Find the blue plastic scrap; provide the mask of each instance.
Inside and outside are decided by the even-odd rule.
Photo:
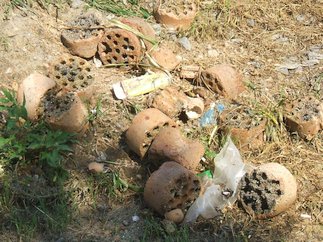
[[[217,122],[215,114],[215,108],[214,110],[215,105],[211,105],[210,109],[207,110],[202,116],[200,120],[200,125],[201,127],[205,127],[218,124],[217,123]],[[217,111],[219,114],[223,112],[225,108],[225,106],[223,104],[219,103],[216,105]]]
[[[217,109],[220,115],[223,111],[224,111],[225,107],[223,104],[219,103],[217,105]]]

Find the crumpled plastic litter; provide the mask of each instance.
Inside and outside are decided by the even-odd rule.
[[[245,174],[247,167],[243,162],[240,153],[229,136],[224,146],[218,155],[214,158],[215,166],[213,178],[208,178],[206,175],[202,181],[202,190],[201,194],[192,205],[187,212],[183,223],[193,222],[200,216],[206,219],[212,218],[220,214],[221,209],[234,204],[237,198],[238,192],[238,186],[241,179]]]
[[[210,107],[203,115],[200,120],[200,126],[202,127],[206,127],[211,125],[215,125],[217,124],[216,117],[216,112],[215,107],[216,105],[217,111],[220,115],[221,114],[225,108],[223,104],[219,103],[215,105],[215,103],[212,103],[210,106]]]

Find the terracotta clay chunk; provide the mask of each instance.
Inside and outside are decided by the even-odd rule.
[[[156,20],[160,23],[172,28],[178,28],[184,30],[188,29],[196,16],[198,7],[194,0],[172,1],[174,0],[158,0],[154,8],[154,15]]]
[[[184,212],[187,210],[198,196],[200,191],[200,182],[198,178],[190,171],[185,168],[179,164],[175,162],[165,162],[157,171],[153,172],[147,181],[144,190],[144,199],[148,206],[153,209],[161,215],[163,215],[168,212],[175,209],[180,209]]]
[[[286,105],[285,116],[285,122],[288,129],[292,132],[297,132],[301,137],[309,140],[313,138],[323,127],[323,102],[319,101],[313,97],[304,97],[306,98],[299,99],[290,104]]]
[[[76,93],[71,92],[67,92],[63,90],[57,90],[53,89],[45,93],[47,94],[43,97],[42,104],[43,110],[44,112],[45,120],[52,128],[74,133],[83,133],[87,130],[88,126],[88,113],[87,109],[81,100]]]
[[[197,168],[201,159],[205,152],[204,147],[201,143],[197,141],[193,141],[187,138],[182,135],[179,129],[171,127],[165,127],[160,131],[153,141],[149,149],[148,154],[149,160],[160,163],[165,161],[170,160],[174,161],[180,164],[186,168],[193,171]]]
[[[126,24],[131,27],[137,30],[141,33],[146,37],[153,39],[157,38],[154,30],[150,24],[143,19],[136,17],[129,17],[127,18],[122,18],[121,21],[122,23]],[[153,47],[153,44],[147,40],[143,39],[145,46],[146,49],[149,50]]]
[[[182,92],[180,92],[178,88],[174,87],[168,87],[163,90],[157,95],[154,98],[152,103],[152,107],[157,108],[170,117],[175,117],[179,115],[179,114],[183,109],[187,100],[187,96]]]
[[[229,65],[225,64],[221,64],[210,68],[206,70],[201,72],[201,79],[204,84],[209,88],[215,92],[225,97],[232,99],[236,99],[239,94],[245,90],[244,86],[242,82],[242,77],[234,68]]]
[[[82,100],[88,100],[93,94],[95,92],[93,83],[95,78],[92,75],[91,67],[89,63],[85,60],[81,58],[73,56],[66,55],[61,57],[52,64],[49,71],[49,75],[52,79],[56,81],[57,84],[63,88],[68,91],[76,92]]]
[[[161,128],[167,126],[175,126],[174,122],[170,118],[157,109],[151,108],[143,111],[137,114],[132,121],[132,122],[126,133],[126,141],[131,150],[138,154],[142,158],[144,157],[152,141],[158,133]]]
[[[240,200],[247,212],[259,219],[271,218],[288,209],[295,202],[297,195],[297,185],[295,177],[291,174],[287,168],[277,163],[268,163],[261,165],[245,175],[241,182]]]
[[[139,38],[134,34],[128,31],[121,29],[116,28],[114,29],[106,29],[104,36],[98,46],[98,51],[101,61],[105,64],[119,64],[123,63],[127,64],[132,63],[137,63],[141,59],[142,55],[142,51]]]
[[[54,88],[56,85],[55,81],[45,76],[38,73],[30,74],[26,79],[25,78],[19,86],[17,94],[17,102],[21,105],[25,102],[25,107],[27,111],[28,118],[32,120],[37,120],[42,113],[40,109],[41,101],[46,92],[52,88]]]
[[[226,134],[230,133],[234,141],[236,141],[238,147],[243,150],[250,148],[257,148],[261,146],[264,142],[264,133],[266,124],[266,120],[262,117],[256,114],[251,110],[247,107],[239,107],[232,110],[227,110],[223,112],[220,116],[220,131],[224,131]]]
[[[81,16],[73,21],[69,24],[71,28],[63,31],[61,35],[61,40],[64,45],[68,48],[71,54],[86,58],[90,58],[94,56],[97,50],[98,44],[102,37],[104,32],[102,28],[101,29],[97,28],[92,28],[99,25],[100,25],[99,21],[93,14],[88,16]]]
[[[151,56],[158,65],[165,69],[169,71],[173,71],[180,63],[181,62],[176,56],[173,51],[163,44],[156,49],[152,50],[150,53]]]

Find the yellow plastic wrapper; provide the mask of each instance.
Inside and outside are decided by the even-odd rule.
[[[137,96],[151,92],[155,90],[164,88],[170,84],[171,82],[171,76],[165,73],[161,72],[159,73],[149,73],[142,76],[124,80],[115,84],[113,84],[113,89],[115,96],[119,99],[125,99],[125,98]]]

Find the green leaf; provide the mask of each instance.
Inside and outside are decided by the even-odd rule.
[[[11,101],[6,98],[0,98],[0,103],[8,103]]]
[[[0,148],[4,147],[6,144],[10,143],[11,139],[10,141],[10,138],[6,138],[0,137]]]

